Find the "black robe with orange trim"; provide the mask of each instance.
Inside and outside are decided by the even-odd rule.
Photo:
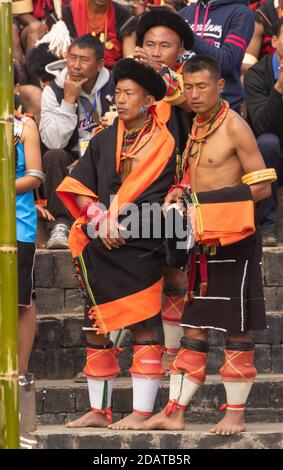
[[[112,195],[119,196],[118,219],[121,223],[125,215],[120,214],[123,207],[129,203],[135,203],[141,220],[144,216],[141,211],[143,203],[157,203],[161,206],[169,189],[173,182],[175,167],[175,149],[174,140],[164,124],[157,120],[160,132],[152,144],[150,152],[136,166],[122,184],[118,171],[119,163],[119,150],[122,144],[120,128],[122,121],[116,120],[114,124],[97,135],[91,140],[87,151],[69,177],[65,178],[57,190],[57,194],[72,214],[77,219],[72,228],[70,239],[70,246],[82,286],[86,294],[90,308],[85,320],[84,329],[98,328],[98,333],[104,333],[131,325],[138,324],[159,315],[161,310],[162,276],[164,262],[162,233],[158,238],[131,238],[126,240],[126,244],[118,249],[107,250],[102,243],[100,238],[90,239],[85,235],[85,224],[89,220],[85,217],[80,217],[78,208],[73,198],[74,194],[96,197],[109,209]]]

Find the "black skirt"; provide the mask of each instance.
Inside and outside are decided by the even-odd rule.
[[[208,279],[208,286],[207,295],[202,297],[199,294],[200,277],[199,272],[199,264],[197,260],[197,272],[194,290],[195,294],[194,300],[186,303],[180,325],[184,327],[216,329],[230,333],[243,332],[251,330],[260,330],[266,328],[266,320],[265,303],[262,283],[261,264],[261,257],[262,251],[260,233],[255,234],[240,242],[224,247],[218,247],[215,256],[207,255]]]

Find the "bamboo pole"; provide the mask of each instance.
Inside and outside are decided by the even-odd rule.
[[[13,80],[12,57],[12,25],[11,0],[0,0],[0,449],[19,448],[18,381],[18,361],[17,357],[18,341],[18,311],[16,234],[15,219],[15,167],[13,121]]]

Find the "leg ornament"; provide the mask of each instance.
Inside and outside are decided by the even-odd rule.
[[[115,348],[119,348],[121,345],[126,335],[129,330],[125,329],[120,329],[118,330],[114,330],[110,332],[110,339],[112,342]]]
[[[162,311],[163,326],[164,330],[165,346],[165,351],[172,354],[176,354],[178,352],[180,345],[180,341],[183,334],[183,329],[179,325],[184,310],[186,290],[178,289],[172,289],[164,288],[164,297]]]
[[[87,362],[84,371],[87,376],[88,385],[91,408],[93,412],[107,415],[107,420],[112,421],[111,403],[112,393],[115,378],[120,370],[118,364],[117,349],[113,348],[113,344],[111,343],[106,346],[93,346],[87,348]]]
[[[228,341],[226,345],[224,363],[220,370],[220,374],[226,391],[227,403],[221,406],[221,411],[226,410],[236,410],[243,411],[250,391],[257,372],[254,366],[254,346],[252,343],[232,341]]]
[[[150,416],[153,409],[161,378],[165,374],[161,364],[162,354],[162,350],[161,345],[154,342],[153,340],[149,342],[140,342],[134,346],[133,363],[129,371],[131,373],[133,382],[133,411],[137,412],[144,415]]]
[[[187,407],[197,389],[205,382],[205,371],[208,347],[206,342],[189,338],[183,337],[181,341],[181,348],[176,358],[170,366],[170,390],[169,401],[165,410],[167,415],[173,412],[176,408],[183,410]]]

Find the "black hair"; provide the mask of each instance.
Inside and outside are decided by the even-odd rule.
[[[87,34],[82,36],[75,38],[73,42],[71,43],[70,50],[75,46],[77,46],[82,49],[88,48],[92,49],[96,57],[97,61],[103,59],[104,55],[104,47],[103,43],[99,40],[99,38],[90,34]]]
[[[131,79],[147,91],[151,96],[152,94],[157,102],[163,99],[166,93],[166,87],[165,83],[160,74],[156,72],[153,68],[137,61],[131,58],[125,58],[119,60],[115,65],[113,71],[112,76],[115,86],[121,80]]]
[[[33,48],[27,53],[26,58],[26,67],[32,83],[39,86],[38,78],[44,82],[52,81],[55,76],[49,73],[45,70],[46,65],[47,65],[58,60],[58,58],[53,53],[48,50],[50,44],[43,43]]]
[[[213,78],[217,81],[221,78],[221,70],[220,65],[217,60],[211,57],[207,56],[195,55],[186,62],[183,68],[183,76],[187,73],[194,73],[205,70],[208,70]]]

